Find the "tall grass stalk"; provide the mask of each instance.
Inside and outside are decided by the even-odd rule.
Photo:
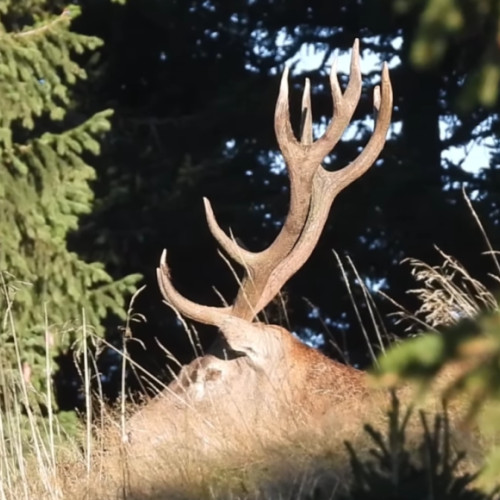
[[[91,471],[92,447],[92,401],[91,386],[89,362],[88,339],[85,310],[82,308],[82,340],[83,352],[84,372],[83,370],[84,378],[84,392],[85,398],[86,422],[86,436],[85,459],[87,475],[87,479],[89,479]]]
[[[2,498],[12,498],[13,491],[18,498],[32,499],[30,487],[34,483],[30,470],[36,466],[37,473],[36,480],[41,482],[44,493],[51,499],[61,499],[62,495],[54,479],[57,475],[56,461],[54,450],[53,428],[49,422],[48,440],[43,439],[41,432],[44,428],[39,419],[32,401],[40,401],[40,396],[31,383],[31,366],[23,358],[13,314],[13,303],[2,273],[2,290],[7,307],[3,319],[2,325],[12,340],[14,348],[16,370],[12,370],[7,360],[0,355],[0,370],[1,374],[3,407],[0,413],[2,440],[2,465],[0,486]],[[51,383],[50,352],[46,351],[46,366],[47,388]],[[53,416],[51,392],[49,390],[42,399],[46,402],[49,414]],[[27,421],[29,436],[26,436],[23,421]]]
[[[146,322],[145,316],[135,313],[133,309],[135,301],[139,295],[146,287],[145,284],[135,292],[131,298],[127,312],[126,322],[122,338],[122,343],[120,385],[120,423],[121,439],[122,443],[125,443],[127,438],[126,431],[126,393],[127,367],[129,363],[128,346],[128,341],[133,339],[132,335],[131,322],[138,321]],[[130,364],[132,370],[135,370],[134,366]]]
[[[51,467],[54,471],[56,468],[55,446],[54,435],[54,420],[52,384],[52,365],[49,353],[51,349],[51,335],[48,324],[48,316],[46,307],[46,303],[44,306],[45,332],[44,331],[45,339],[45,348],[46,352],[45,361],[46,391],[46,403],[48,415],[49,437],[49,447],[51,463]]]
[[[364,298],[364,302],[370,317],[370,329],[374,331],[377,339],[377,344],[381,352],[385,352],[385,346],[381,335],[388,336],[375,304],[372,297],[353,262],[348,256],[348,264],[353,272],[356,279],[356,284],[361,288]],[[353,308],[359,325],[363,334],[372,362],[377,365],[377,356],[373,348],[372,342],[368,333],[369,328],[365,324],[360,308],[354,295],[348,275],[342,260],[337,252],[333,249],[333,253],[336,259]]]

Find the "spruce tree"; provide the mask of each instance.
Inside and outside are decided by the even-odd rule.
[[[57,3],[44,0],[0,0],[0,302],[3,320],[0,324],[0,357],[3,369],[17,370],[23,365],[26,379],[38,389],[45,389],[46,347],[52,364],[56,356],[72,347],[81,330],[83,316],[89,332],[103,334],[103,320],[110,313],[125,317],[124,300],[137,281],[136,275],[115,281],[106,271],[102,263],[84,261],[68,248],[68,235],[78,228],[79,217],[92,209],[93,194],[91,183],[97,173],[88,162],[100,152],[99,137],[110,128],[111,110],[104,110],[90,117],[81,117],[72,88],[87,77],[82,62],[103,43],[97,38],[79,34],[71,31],[71,22],[79,12],[77,7],[57,8]]]

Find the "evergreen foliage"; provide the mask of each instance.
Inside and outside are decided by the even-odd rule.
[[[378,377],[392,384],[405,380],[417,381],[425,389],[429,389],[438,374],[452,367],[453,375],[449,382],[443,395],[445,399],[461,397],[467,411],[464,417],[466,423],[479,419],[483,433],[490,438],[491,447],[482,478],[486,485],[499,485],[500,469],[500,450],[497,439],[500,428],[499,424],[500,400],[500,314],[498,310],[483,314],[475,319],[465,319],[439,333],[428,333],[393,346],[380,360],[375,372]]]
[[[110,129],[111,110],[100,111],[87,119],[80,117],[70,89],[87,75],[77,58],[93,51],[103,43],[96,37],[82,35],[71,31],[71,23],[80,10],[73,6],[51,15],[54,3],[40,0],[22,1],[0,1],[0,239],[0,264],[1,282],[0,309],[14,321],[5,317],[0,330],[2,363],[15,367],[17,363],[16,350],[30,371],[30,382],[41,390],[44,384],[42,374],[45,368],[45,348],[49,346],[51,359],[69,348],[75,340],[84,311],[89,329],[102,335],[104,318],[111,312],[123,319],[125,294],[131,292],[138,277],[134,275],[115,281],[99,262],[85,262],[75,253],[68,250],[67,236],[78,227],[79,217],[92,209],[93,193],[90,184],[97,174],[88,162],[90,157],[100,153],[99,137]]]
[[[351,465],[354,477],[348,493],[343,498],[353,500],[374,500],[383,498],[388,500],[433,498],[445,500],[491,500],[500,498],[498,489],[485,493],[478,489],[474,483],[477,478],[477,473],[464,472],[460,470],[466,453],[454,450],[450,426],[446,412],[442,415],[435,415],[432,427],[424,412],[419,413],[423,433],[415,454],[414,447],[408,441],[408,424],[413,409],[407,409],[402,416],[398,397],[393,393],[392,405],[387,414],[387,432],[381,432],[370,425],[364,427],[374,446],[369,451],[369,458],[361,458],[350,443],[346,443],[351,460]]]
[[[499,48],[498,44],[500,11],[498,4],[495,0],[463,0],[458,2],[451,0],[394,0],[394,9],[397,13],[405,15],[412,13],[418,17],[418,25],[411,49],[411,62],[420,69],[439,65],[446,56],[447,51],[453,50],[454,46],[461,40],[475,40],[478,32],[482,34],[478,57],[470,73],[467,77],[460,96],[460,104],[463,109],[469,109],[478,104],[491,107],[497,103],[500,77]]]

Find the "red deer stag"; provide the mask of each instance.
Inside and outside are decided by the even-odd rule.
[[[367,145],[355,160],[340,170],[328,171],[320,164],[338,142],[349,123],[359,100],[362,86],[359,58],[359,43],[356,39],[352,52],[349,83],[343,93],[340,87],[334,63],[331,69],[330,82],[334,108],[333,119],[322,136],[313,142],[310,90],[307,79],[302,100],[302,128],[300,141],[295,138],[290,122],[288,95],[288,68],[283,73],[275,113],[275,134],[287,166],[290,179],[290,198],[288,215],[277,237],[267,249],[255,253],[242,248],[222,230],[216,221],[209,201],[204,199],[207,222],[213,236],[228,256],[240,265],[245,272],[238,294],[232,305],[227,307],[213,307],[197,304],[182,296],[173,286],[165,250],[157,273],[159,286],[166,303],[188,319],[218,327],[221,336],[209,354],[198,358],[182,369],[177,379],[162,393],[131,418],[128,424],[129,446],[140,445],[147,451],[154,443],[173,442],[174,436],[197,432],[200,439],[210,447],[213,443],[211,433],[215,428],[226,429],[235,425],[254,429],[264,422],[281,422],[289,422],[289,416],[301,422],[317,420],[347,400],[365,395],[365,380],[362,372],[329,359],[317,351],[303,344],[282,327],[254,322],[257,315],[270,303],[290,277],[296,273],[309,257],[317,243],[336,195],[368,170],[382,150],[390,123],[392,110],[392,91],[387,64],[383,67],[380,86],[374,89],[374,103],[377,113],[375,129]]]

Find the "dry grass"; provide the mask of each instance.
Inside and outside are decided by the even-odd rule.
[[[285,499],[338,498],[349,488],[352,475],[344,442],[348,440],[361,455],[365,455],[369,442],[361,424],[368,421],[376,428],[385,428],[388,403],[386,396],[374,391],[373,399],[346,411],[333,413],[315,427],[307,426],[298,419],[284,428],[271,422],[269,428],[247,429],[247,437],[231,428],[217,428],[214,432],[219,443],[216,452],[212,449],[206,450],[190,435],[179,436],[176,445],[152,450],[150,456],[139,458],[127,455],[127,447],[119,444],[121,410],[107,410],[99,417],[104,421],[98,425],[87,422],[79,436],[51,440],[47,427],[43,428],[34,419],[30,428],[35,433],[20,437],[21,427],[14,421],[6,422],[3,414],[2,428],[9,426],[16,438],[11,442],[10,456],[3,456],[1,498],[51,499],[68,498],[103,499],[197,499],[205,498],[240,499],[281,498]],[[417,441],[422,430],[416,417],[409,426],[407,440]],[[440,409],[437,400],[430,400],[426,403],[429,413]],[[58,428],[56,417],[52,417],[54,428]]]
[[[407,292],[417,296],[421,305],[415,313],[409,314],[402,309],[397,314],[402,321],[409,321],[409,327],[413,329],[416,324],[426,331],[435,331],[440,327],[453,325],[465,318],[473,319],[485,311],[498,311],[498,303],[494,295],[480,282],[471,276],[461,263],[438,248],[436,249],[443,261],[439,266],[431,266],[417,259],[406,259],[411,267],[411,272],[419,286]]]
[[[65,495],[92,498],[163,499],[236,498],[240,499],[281,498],[285,499],[337,498],[348,489],[352,476],[345,444],[347,439],[362,456],[366,456],[369,442],[362,426],[362,421],[370,421],[375,428],[385,429],[387,417],[381,408],[388,408],[387,400],[382,401],[373,399],[373,406],[367,405],[318,424],[317,429],[291,433],[277,433],[276,426],[268,430],[274,435],[254,434],[252,440],[232,435],[231,429],[220,430],[220,446],[215,454],[211,449],[200,453],[201,446],[184,435],[176,447],[157,448],[151,451],[151,455],[141,460],[128,456],[125,447],[121,448],[114,443],[112,448],[95,454],[89,482],[72,483],[66,480]],[[410,423],[406,437],[409,442],[417,442],[422,430],[416,414]],[[81,479],[85,477],[84,464],[80,462],[76,467],[69,467],[68,472],[77,478],[76,470],[80,469]],[[439,405],[435,400],[427,404],[427,409],[431,414]]]
[[[107,435],[95,440],[91,468],[87,471],[84,453],[74,450],[65,459],[59,458],[54,481],[60,496],[55,495],[40,484],[30,483],[31,494],[24,498],[155,499],[199,499],[204,498],[227,499],[248,499],[281,498],[285,499],[340,498],[349,488],[352,477],[345,441],[349,441],[361,457],[368,457],[369,440],[361,425],[364,420],[382,431],[387,427],[386,409],[390,407],[387,399],[373,398],[372,404],[350,409],[349,413],[337,414],[328,421],[318,423],[318,428],[288,434],[284,432],[277,434],[275,425],[273,435],[255,434],[251,440],[232,435],[231,429],[220,430],[220,446],[215,454],[212,449],[200,452],[201,447],[188,436],[181,436],[178,445],[155,449],[147,459],[138,460],[127,455],[126,447],[121,447]],[[466,446],[473,455],[463,470],[474,469],[481,457],[481,451],[471,433],[457,431],[455,440],[461,450]],[[416,411],[409,424],[405,437],[411,448],[416,448],[423,431]],[[442,409],[437,399],[430,399],[424,404],[429,415]]]

